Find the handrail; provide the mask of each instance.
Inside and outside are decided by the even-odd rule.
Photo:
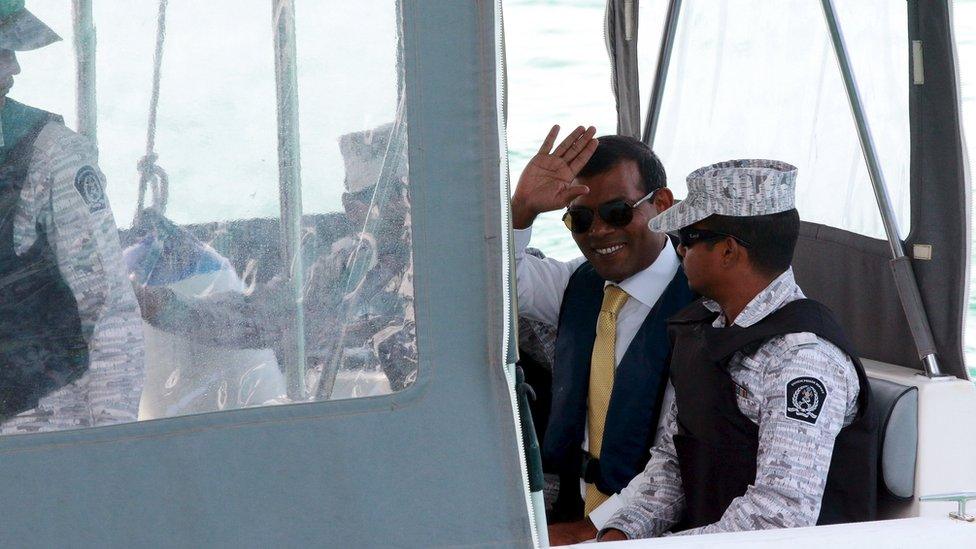
[[[957,511],[949,513],[948,517],[967,522],[976,522],[976,517],[966,513],[966,504],[970,501],[976,500],[976,492],[958,492],[956,493],[947,493],[924,496],[919,497],[919,502],[953,502],[957,503]]]
[[[283,346],[288,395],[294,401],[306,399],[305,375],[304,292],[304,272],[301,245],[301,224],[302,208],[296,41],[295,34],[295,13],[293,0],[272,0],[272,11],[275,55],[280,213],[280,248],[283,261],[288,270],[291,294],[292,317],[287,344]]]
[[[901,240],[896,217],[887,189],[870,128],[863,106],[854,73],[849,58],[845,42],[832,0],[821,0],[825,18],[835,53],[837,57],[872,185],[878,205],[893,258],[891,265],[902,306],[906,315],[912,336],[927,375],[931,377],[942,377],[934,347],[934,340],[915,277]]]

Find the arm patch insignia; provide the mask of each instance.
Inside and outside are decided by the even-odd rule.
[[[827,396],[827,390],[821,381],[812,377],[798,377],[786,383],[785,406],[785,414],[788,418],[812,424],[816,424]]]
[[[107,207],[107,202],[101,182],[97,173],[92,166],[84,166],[77,171],[75,178],[75,187],[88,206],[90,213],[94,213],[103,210]]]

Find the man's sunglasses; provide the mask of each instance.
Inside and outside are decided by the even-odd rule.
[[[579,206],[570,206],[562,218],[565,225],[571,232],[579,234],[587,232],[591,227],[597,213],[603,221],[609,225],[618,228],[626,226],[632,221],[634,209],[644,202],[652,198],[655,192],[660,189],[656,189],[640,199],[632,205],[622,199],[605,202],[597,207],[596,214],[592,209]]]
[[[682,246],[689,248],[695,244],[702,241],[712,241],[727,238],[731,238],[735,240],[745,247],[750,247],[750,244],[739,237],[726,233],[704,229],[699,229],[690,227],[686,227],[677,231],[677,235]]]

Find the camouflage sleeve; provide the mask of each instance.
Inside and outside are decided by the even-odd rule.
[[[650,450],[651,456],[643,472],[633,479],[628,486],[621,494],[633,494],[632,499],[624,501],[624,505],[604,525],[601,534],[610,529],[616,529],[623,532],[631,539],[658,537],[668,530],[679,520],[684,508],[684,496],[681,486],[681,478],[673,438],[677,428],[677,402],[672,401],[665,420],[665,426],[660,442]]]
[[[123,262],[117,228],[105,192],[105,177],[97,167],[95,150],[88,140],[55,122],[49,122],[37,137],[15,221],[14,244],[18,254],[27,251],[42,233],[53,253],[61,275],[76,299],[83,334],[89,344],[90,363],[88,397],[95,425],[135,420],[144,376],[144,351],[141,319]]]
[[[368,343],[391,384],[391,390],[397,392],[413,384],[416,380],[418,372],[418,361],[416,336],[412,255],[409,251],[410,234],[408,228],[403,237],[404,249],[408,254],[407,261],[402,273],[398,273],[391,283],[391,287],[395,289],[397,302],[396,313],[391,316],[386,327],[377,331],[369,339]]]
[[[256,286],[253,292],[247,295],[234,291],[222,292],[203,297],[192,297],[180,296],[170,289],[163,287],[147,287],[137,290],[144,317],[149,323],[162,330],[182,336],[202,344],[221,347],[261,349],[278,346],[289,327],[288,304],[290,289],[283,279],[276,278]]]
[[[857,396],[856,376],[851,361],[836,348],[810,334],[792,334],[788,336],[808,336],[808,341],[785,348],[781,355],[767,363],[754,403],[759,411],[759,443],[756,481],[742,496],[734,500],[718,522],[699,528],[680,532],[681,535],[792,527],[814,526],[818,518],[835,438],[844,425],[846,416]]]

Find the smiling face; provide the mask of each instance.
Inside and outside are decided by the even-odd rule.
[[[10,50],[0,49],[0,108],[5,102],[6,96],[13,85],[15,75],[19,74],[21,70],[14,51]]]
[[[664,234],[651,232],[647,226],[648,221],[658,213],[658,206],[646,201],[634,209],[633,219],[625,227],[614,227],[606,223],[599,215],[595,215],[592,225],[586,233],[573,233],[573,237],[581,251],[602,278],[615,282],[619,282],[645,269],[653,263],[664,245]],[[605,172],[588,177],[578,177],[577,183],[588,185],[590,193],[574,200],[572,205],[596,210],[600,204],[621,199],[633,205],[646,194],[640,180],[640,174],[636,162],[625,160],[616,164]]]

